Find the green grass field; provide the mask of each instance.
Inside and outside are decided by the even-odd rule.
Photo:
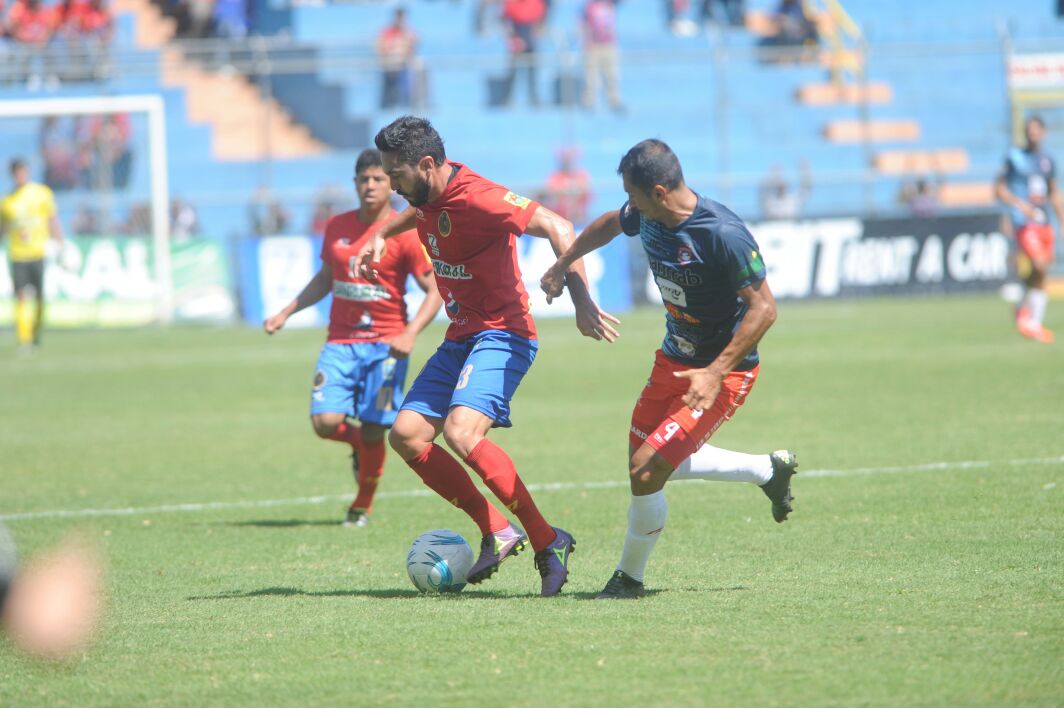
[[[744,408],[716,435],[715,444],[749,452],[793,447],[802,461],[791,522],[773,524],[766,498],[752,486],[688,482],[668,487],[670,521],[647,572],[648,597],[638,602],[591,602],[614,568],[625,530],[627,420],[662,335],[661,313],[646,310],[625,316],[622,339],[611,347],[580,338],[570,321],[543,321],[541,354],[514,401],[515,428],[492,435],[513,457],[548,518],[577,536],[569,583],[560,598],[540,599],[530,551],[507,563],[493,580],[454,596],[420,596],[405,577],[405,551],[417,533],[451,527],[476,543],[476,528],[457,510],[426,494],[414,474],[390,455],[371,527],[343,530],[338,524],[352,489],[345,447],[315,439],[307,420],[308,392],[322,332],[285,332],[271,339],[253,329],[51,333],[37,357],[15,358],[9,332],[0,359],[0,514],[28,556],[57,542],[74,528],[99,540],[109,559],[110,607],[100,642],[66,665],[41,665],[0,646],[0,705],[747,705],[1062,705],[1064,687],[1064,341],[1045,347],[1022,339],[1012,330],[1007,306],[989,297],[781,305],[781,318],[762,344],[763,374]],[[443,330],[435,325],[420,343],[415,367],[432,351]],[[1055,302],[1049,324],[1064,333],[1064,305]]]

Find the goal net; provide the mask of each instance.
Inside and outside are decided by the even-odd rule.
[[[46,261],[45,294],[47,302],[46,319],[49,326],[128,326],[171,321],[175,313],[164,104],[161,95],[134,95],[0,100],[0,153],[5,195],[12,187],[9,165],[16,157],[29,164],[31,181],[48,185],[56,196],[59,220],[68,244],[61,259],[53,251]],[[6,242],[0,249],[0,326],[12,322],[12,287]]]

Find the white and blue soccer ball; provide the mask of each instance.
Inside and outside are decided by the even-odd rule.
[[[440,529],[431,531],[420,535],[413,543],[409,551],[406,562],[408,574],[415,587],[422,592],[431,593],[451,593],[461,591],[466,584],[467,575],[474,562],[472,549],[463,537],[454,531]]]

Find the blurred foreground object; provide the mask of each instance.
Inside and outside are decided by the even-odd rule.
[[[99,551],[77,536],[70,536],[57,547],[38,556],[11,580],[3,610],[3,624],[16,647],[37,658],[62,661],[87,648],[94,640],[104,606],[103,565]],[[13,544],[9,555],[13,556]]]

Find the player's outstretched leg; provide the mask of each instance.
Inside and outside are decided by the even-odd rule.
[[[567,580],[568,573],[567,566],[569,557],[575,550],[575,539],[567,532],[559,528],[554,528],[556,535],[555,539],[545,548],[535,554],[534,562],[541,577],[541,596],[547,597],[558,594]]]
[[[364,527],[369,523],[373,500],[383,472],[386,452],[384,437],[387,428],[373,424],[364,424],[358,445],[354,447],[352,458],[352,468],[358,487],[358,492],[348,511],[344,526]]]
[[[772,462],[773,473],[771,479],[760,486],[767,497],[771,500],[773,517],[778,524],[787,520],[789,513],[793,511],[792,503],[794,498],[791,492],[791,479],[797,472],[798,463],[794,451],[781,450],[771,453],[770,457]]]
[[[479,556],[467,575],[467,583],[476,584],[491,577],[507,557],[514,556],[527,547],[527,537],[523,531],[511,523],[505,528],[500,531],[483,535]]]

